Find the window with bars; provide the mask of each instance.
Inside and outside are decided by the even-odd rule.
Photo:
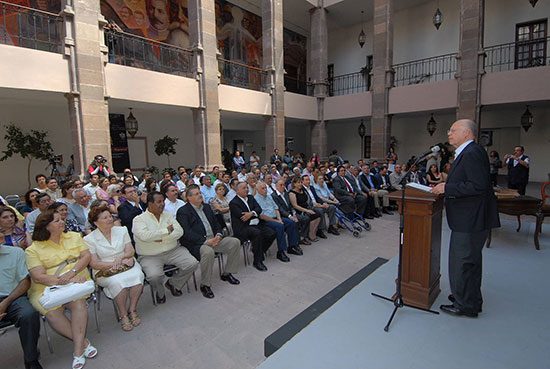
[[[545,65],[547,48],[547,20],[545,19],[516,25],[516,41],[515,64],[515,69],[526,68]]]

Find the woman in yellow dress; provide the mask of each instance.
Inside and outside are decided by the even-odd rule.
[[[47,286],[60,285],[65,285],[72,282],[81,283],[91,279],[87,267],[91,259],[91,255],[80,234],[75,232],[65,232],[65,222],[58,213],[46,211],[37,218],[32,238],[34,242],[25,250],[28,268],[32,278],[32,283],[28,293],[28,297],[33,307],[46,317],[53,329],[61,335],[73,341],[74,348],[72,369],[81,369],[85,363],[85,358],[94,358],[97,354],[97,350],[86,338],[86,331],[88,319],[88,312],[85,297],[48,310],[44,309],[40,304],[39,300]],[[64,313],[64,308],[71,311],[71,319],[67,318]]]

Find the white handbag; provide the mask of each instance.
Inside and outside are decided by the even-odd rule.
[[[83,283],[70,283],[66,285],[57,285],[46,287],[41,298],[39,300],[40,305],[45,309],[49,309],[60,306],[67,303],[83,297],[92,293],[95,289],[95,284],[91,279]]]

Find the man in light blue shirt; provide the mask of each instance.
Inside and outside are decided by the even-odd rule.
[[[254,197],[262,209],[260,216],[260,219],[264,220],[266,225],[276,231],[278,248],[277,257],[280,261],[287,262],[290,260],[284,251],[294,254],[300,254],[296,252],[296,246],[298,246],[298,236],[296,224],[293,220],[281,217],[278,207],[272,197],[267,195],[267,185],[263,182],[259,182],[256,186],[257,193]],[[288,236],[288,244],[287,241],[286,236]]]
[[[210,200],[216,196],[216,192],[214,186],[212,186],[212,180],[210,176],[204,176],[203,178],[202,176],[202,181],[203,185],[201,186],[200,190],[203,196],[203,199],[205,204],[209,204]]]

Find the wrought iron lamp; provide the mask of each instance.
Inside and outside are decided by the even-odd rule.
[[[361,30],[358,36],[358,42],[361,48],[363,47],[366,41],[366,35],[364,31],[363,22],[363,17],[364,11],[361,11]]]
[[[437,9],[433,17],[433,23],[437,30],[439,29],[442,23],[442,14],[439,8],[439,0],[438,0],[437,5]]]
[[[433,133],[436,131],[437,123],[434,118],[432,112],[431,117],[427,124],[427,129],[431,137],[432,135],[433,137]]]
[[[366,134],[366,128],[363,122],[363,120],[362,118],[359,126],[358,129],[358,135],[360,136],[361,140],[361,153],[360,157],[362,158],[364,155],[364,138]]]
[[[530,4],[531,2],[532,7],[535,7],[536,3],[537,5],[538,0],[529,0]]]
[[[521,125],[524,129],[526,133],[533,124],[533,120],[534,120],[532,113],[529,110],[529,106],[527,104],[526,110],[521,117]]]
[[[128,116],[125,121],[125,127],[127,131],[131,138],[134,138],[138,130],[138,123],[137,119],[133,116],[132,108],[129,108],[130,112]]]

